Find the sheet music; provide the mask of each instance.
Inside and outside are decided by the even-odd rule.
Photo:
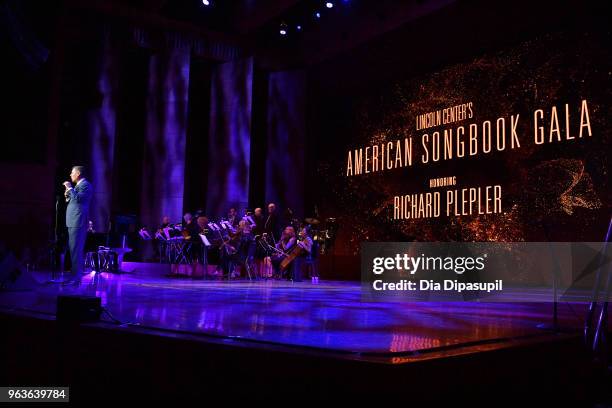
[[[210,247],[211,245],[209,241],[205,235],[203,234],[199,234],[203,244],[207,247]]]

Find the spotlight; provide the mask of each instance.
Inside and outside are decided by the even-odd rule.
[[[205,6],[209,6],[210,5],[210,1],[208,0],[202,0],[202,4]]]
[[[331,2],[326,2],[326,7],[329,9],[333,8],[334,4]]]
[[[287,25],[285,22],[282,22],[280,25],[279,31],[280,35],[284,36],[287,35],[288,26]]]
[[[301,31],[302,30],[302,26],[301,25],[297,25],[296,28],[297,31]]]
[[[314,13],[315,18],[320,19],[321,16],[320,11],[319,13],[318,11]]]

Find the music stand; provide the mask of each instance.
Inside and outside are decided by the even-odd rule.
[[[554,333],[569,332],[573,332],[574,330],[567,328],[561,328],[558,319],[558,308],[559,302],[557,293],[558,291],[558,280],[560,271],[560,267],[557,259],[554,255],[553,251],[548,251],[554,262],[554,268],[552,272],[553,296],[553,300],[552,323],[542,323],[535,325],[539,329],[550,331]],[[548,225],[545,219],[541,219],[542,225],[547,242],[551,243]]]
[[[604,355],[603,359],[605,362],[607,349],[608,313],[608,306],[612,288],[612,271],[609,266],[605,266],[605,264],[600,264],[595,277],[592,294],[592,298],[588,309],[584,327],[584,340],[586,345],[592,353]],[[611,218],[608,227],[605,239],[605,244],[602,255],[606,254],[612,233],[612,216]],[[603,298],[601,304],[598,304],[598,299],[603,292]],[[603,279],[606,279],[604,288],[600,287]],[[598,306],[600,307],[599,318],[596,317]],[[597,322],[593,328],[593,317]]]

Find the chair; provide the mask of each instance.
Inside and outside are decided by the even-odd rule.
[[[230,261],[229,276],[231,277],[232,272],[235,270],[236,266],[240,266],[244,268],[250,281],[253,279],[252,273],[252,269],[251,265],[254,258],[257,246],[255,240],[249,237],[249,238],[244,237],[240,245],[238,252],[232,257]]]

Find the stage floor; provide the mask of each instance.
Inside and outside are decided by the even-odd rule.
[[[212,281],[170,278],[144,270],[118,275],[102,273],[95,282],[92,274],[85,275],[80,288],[41,283],[32,291],[0,293],[0,309],[55,314],[57,294],[79,294],[100,296],[103,304],[117,320],[146,327],[267,343],[316,348],[350,353],[371,354],[406,353],[438,350],[458,346],[523,338],[546,333],[536,325],[551,322],[552,307],[551,303],[482,303],[458,302],[370,303],[362,302],[359,282],[322,282],[315,286],[308,281],[297,283],[282,281]],[[586,303],[561,303],[558,308],[562,326],[580,329],[585,315]],[[49,277],[49,273],[35,273],[38,282],[45,282]]]

